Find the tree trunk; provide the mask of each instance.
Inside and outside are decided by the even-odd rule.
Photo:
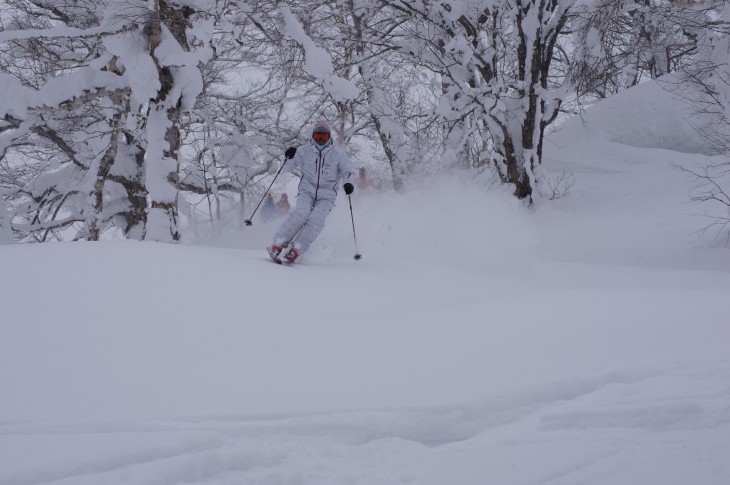
[[[162,26],[167,27],[175,39],[184,50],[188,50],[188,46],[185,29],[187,25],[188,7],[176,8],[161,0],[159,4],[159,11],[152,13],[145,29],[149,39],[151,56],[157,66],[160,86],[157,96],[150,102],[148,124],[147,168],[145,184],[150,196],[150,208],[147,220],[145,239],[166,242],[175,242],[180,240],[178,199],[179,193],[179,151],[181,144],[180,128],[181,118],[181,96],[170,97],[176,80],[173,71],[156,57],[155,51],[162,39]],[[162,140],[158,139],[160,133],[164,133]]]
[[[8,244],[14,242],[12,230],[10,217],[7,210],[7,206],[4,198],[0,197],[0,244]]]

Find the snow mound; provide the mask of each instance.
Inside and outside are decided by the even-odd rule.
[[[571,118],[559,130],[558,137],[568,136],[572,139],[589,136],[598,139],[641,148],[657,148],[686,153],[714,154],[692,125],[692,117],[690,107],[666,89],[672,79],[658,81],[648,81],[590,106],[583,115]]]

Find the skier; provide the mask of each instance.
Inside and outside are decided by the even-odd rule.
[[[370,184],[365,168],[361,167],[358,172],[357,184],[358,190],[363,191],[367,190]]]
[[[288,200],[288,196],[286,193],[282,193],[280,199],[276,204],[277,208],[278,216],[284,216],[288,215],[290,210],[291,210],[291,206]]]
[[[271,194],[268,194],[265,200],[264,204],[262,208],[262,218],[266,221],[270,221],[276,216],[277,212],[277,207],[275,203]]]
[[[286,150],[285,157],[289,160],[286,167],[288,172],[299,172],[301,177],[294,209],[284,221],[275,234],[273,244],[267,249],[272,259],[278,263],[282,263],[280,256],[288,246],[285,257],[288,262],[295,263],[324,228],[325,220],[332,209],[338,192],[338,186],[342,182],[345,193],[349,195],[353,192],[355,176],[352,162],[343,150],[333,144],[329,123],[321,121],[314,124],[310,141],[298,148],[291,147]]]

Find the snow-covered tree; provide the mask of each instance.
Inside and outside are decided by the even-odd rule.
[[[665,74],[675,72],[681,68],[684,60],[691,59],[697,48],[697,39],[703,27],[687,17],[687,8],[668,0],[601,0],[588,7],[580,8],[572,22],[573,44],[577,54],[572,70],[579,94],[604,98],[637,84],[647,78],[655,79]]]
[[[482,165],[490,163],[502,180],[514,186],[516,197],[530,200],[536,183],[536,171],[541,162],[543,130],[555,119],[566,93],[561,79],[555,78],[551,69],[558,39],[565,29],[574,0],[479,0],[457,1],[443,0],[428,2],[401,0],[384,0],[399,17],[404,37],[401,47],[441,76],[441,90],[438,112],[448,124],[447,143],[453,157],[464,157],[469,150],[476,150]]]
[[[110,227],[118,227],[127,237],[168,241],[179,240],[178,175],[181,117],[193,106],[202,86],[199,64],[209,58],[210,48],[203,42],[200,49],[190,51],[187,32],[210,6],[208,1],[90,1],[79,4],[58,0],[43,1],[10,0],[13,14],[4,24],[0,40],[10,47],[2,57],[4,91],[0,100],[0,114],[4,121],[0,154],[9,166],[32,162],[34,173],[19,185],[11,198],[16,230],[39,241],[70,227],[78,238],[96,239]]]
[[[686,22],[698,31],[698,54],[673,78],[669,80],[668,86],[676,94],[686,99],[694,112],[693,123],[713,151],[725,157],[718,161],[714,159],[701,166],[681,168],[694,178],[695,186],[691,196],[694,201],[702,203],[705,207],[705,215],[710,221],[705,230],[712,229],[724,237],[726,244],[730,244],[730,2],[721,1],[686,5],[684,12]]]
[[[277,125],[290,140],[292,132],[300,138],[306,135],[312,121],[320,118],[329,120],[337,133],[337,142],[347,147],[357,160],[360,150],[367,151],[365,158],[383,161],[396,188],[402,187],[404,177],[421,161],[434,153],[433,137],[427,131],[433,125],[423,118],[434,118],[435,97],[429,95],[423,71],[419,72],[412,60],[397,49],[391,32],[395,24],[389,7],[375,2],[338,1],[330,0],[313,5],[309,2],[290,1],[273,8],[257,7],[255,11],[266,13],[256,18],[269,37],[278,41],[278,71],[286,74],[287,83],[280,91],[286,95],[277,103],[283,111],[277,116]]]
[[[10,218],[8,213],[6,204],[4,198],[0,197],[0,244],[6,244],[10,243],[14,241],[11,224]]]
[[[4,178],[14,189],[10,194],[11,206],[18,209],[14,227],[20,235],[43,241],[70,226],[87,229],[87,222],[93,225],[94,180],[104,149],[101,139],[89,135],[98,133],[100,121],[114,116],[105,112],[115,103],[109,100],[123,93],[126,88],[116,75],[106,70],[99,56],[102,49],[100,37],[105,32],[100,26],[101,12],[95,4],[64,7],[58,2],[11,1],[13,15],[6,18],[0,37],[6,47],[1,57],[3,90],[0,94],[0,115],[3,121],[0,149]]]
[[[116,55],[122,56],[131,78],[135,78],[133,97],[145,113],[146,162],[145,184],[150,202],[145,238],[160,241],[174,241],[180,238],[178,203],[182,116],[192,109],[203,86],[199,65],[207,61],[212,53],[209,44],[203,39],[198,49],[191,51],[188,39],[188,29],[193,26],[193,15],[207,7],[209,2],[191,0],[170,2],[159,0],[147,3],[147,11],[143,13],[141,29],[136,29],[127,43],[116,46]]]
[[[283,156],[285,148],[295,142],[300,127],[286,110],[286,101],[297,84],[292,72],[297,61],[293,49],[282,49],[282,38],[279,32],[278,7],[270,2],[229,2],[217,9],[211,25],[212,37],[210,44],[214,54],[202,68],[203,88],[183,130],[185,147],[179,187],[185,193],[190,215],[198,212],[202,203],[210,220],[223,218],[224,206],[232,207],[235,197],[239,198],[237,220],[243,222],[247,208],[246,200],[259,200]]]
[[[362,128],[365,135],[378,141],[385,161],[389,167],[394,186],[398,190],[403,187],[405,178],[416,170],[417,166],[430,165],[433,159],[441,157],[441,146],[436,142],[441,136],[435,110],[438,99],[430,88],[431,73],[399,48],[397,29],[390,7],[378,2],[357,4],[350,0],[343,8],[347,13],[342,31],[351,42],[344,48],[349,52],[353,52],[352,63],[356,69],[353,78],[362,92]]]

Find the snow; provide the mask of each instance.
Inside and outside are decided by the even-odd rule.
[[[85,68],[81,68],[66,76],[51,79],[38,91],[22,86],[18,80],[7,74],[0,74],[0,83],[3,87],[0,97],[0,113],[3,117],[7,114],[23,118],[28,116],[28,109],[46,106],[57,106],[61,103],[83,95],[88,91],[98,89],[122,89],[126,87],[119,77],[111,73]]]
[[[306,33],[303,26],[288,6],[280,5],[279,10],[283,17],[285,31],[291,38],[302,46],[305,52],[305,64],[308,72],[318,80],[322,86],[336,101],[343,102],[356,98],[360,91],[353,82],[337,75],[334,71],[332,60],[328,52],[315,44]]]
[[[705,161],[709,155],[692,153],[686,139],[671,151],[653,142],[637,147],[617,134],[619,128],[648,140],[666,120],[596,105],[585,112],[586,126],[571,121],[546,141],[544,174],[550,179],[567,170],[576,179],[567,196],[553,201],[541,199],[529,211],[503,188],[485,188],[456,176],[411,187],[405,194],[355,192],[352,199],[361,261],[356,262],[349,206],[340,198],[323,232],[300,266],[272,265],[263,249],[277,225],[258,222],[241,232],[234,228],[180,245],[122,241],[0,246],[0,295],[0,484],[326,484],[592,484],[724,485],[730,475],[730,330],[727,307],[730,277],[727,249],[693,233],[702,225],[686,202],[687,180],[672,164]],[[607,101],[617,106],[636,103],[631,92]],[[685,132],[661,133],[679,140]],[[662,96],[650,90],[643,97]]]
[[[112,54],[119,57],[118,65],[126,70],[124,77],[131,87],[133,97],[140,106],[156,98],[161,85],[158,71],[153,59],[148,53],[147,42],[139,32],[131,31],[114,36],[105,37],[103,40],[105,48]]]
[[[106,34],[114,31],[107,26],[84,29],[79,29],[68,27],[62,27],[47,29],[34,29],[12,30],[7,30],[0,32],[0,43],[16,40],[22,40],[38,38],[73,37],[92,36]]]
[[[647,148],[660,148],[687,153],[698,153],[713,154],[705,142],[692,126],[691,107],[679,102],[668,90],[660,89],[660,85],[671,86],[673,79],[670,75],[659,81],[649,80],[621,94],[604,100],[589,109],[591,122],[589,126],[583,126],[581,117],[575,117],[569,122],[570,134],[577,135],[583,133],[605,140],[636,147]]]

